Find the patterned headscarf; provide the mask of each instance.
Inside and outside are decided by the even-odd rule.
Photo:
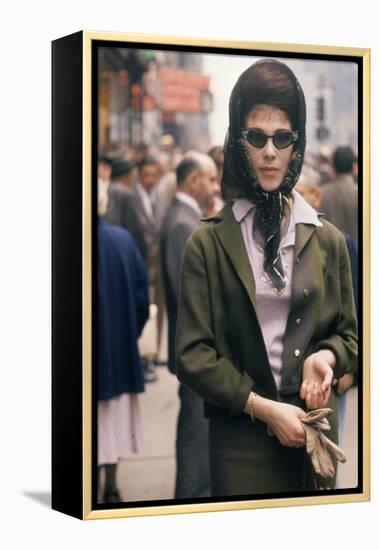
[[[232,91],[229,106],[229,126],[224,147],[224,166],[222,182],[222,192],[224,201],[245,198],[253,202],[256,206],[253,231],[255,240],[263,244],[265,272],[279,294],[285,288],[285,281],[278,251],[281,237],[280,230],[285,205],[299,177],[303,161],[306,142],[306,110],[304,94],[300,85],[290,68],[285,64],[274,59],[265,59],[257,62],[248,68],[239,78]],[[245,117],[252,108],[259,104],[269,105],[292,113],[291,120],[292,130],[298,130],[299,137],[294,143],[294,148],[285,177],[277,190],[266,193],[259,184],[247,151],[246,142],[240,133],[245,124]],[[256,88],[257,73],[264,68],[269,77],[259,89]],[[283,99],[279,86],[284,80],[294,89]]]

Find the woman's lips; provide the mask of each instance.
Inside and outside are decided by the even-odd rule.
[[[261,168],[261,171],[264,175],[269,176],[273,176],[277,174],[279,170],[277,168],[271,167],[265,167]]]

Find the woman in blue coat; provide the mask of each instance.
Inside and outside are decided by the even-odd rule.
[[[104,496],[104,502],[116,502],[122,500],[116,481],[116,471],[119,460],[139,451],[141,446],[141,422],[138,404],[138,394],[144,391],[144,381],[137,344],[138,338],[148,317],[148,283],[145,265],[129,232],[125,229],[107,224],[99,217],[98,228],[98,266],[97,273],[98,291],[97,378],[98,400],[98,466],[105,466],[106,474]],[[106,196],[100,188],[99,214],[104,214],[105,208]]]

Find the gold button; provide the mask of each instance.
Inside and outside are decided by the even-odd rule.
[[[297,357],[299,357],[301,352],[299,351],[301,350],[297,349],[294,351],[294,356]]]
[[[299,327],[300,326],[302,321],[299,317],[297,320],[296,318],[296,323]]]
[[[308,289],[304,289],[303,292],[304,297],[308,297],[309,293]]]

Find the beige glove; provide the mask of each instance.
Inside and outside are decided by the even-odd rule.
[[[306,435],[306,450],[310,457],[314,469],[317,474],[324,478],[333,477],[335,473],[335,469],[331,458],[330,453],[334,454],[339,462],[343,463],[346,462],[346,457],[342,449],[324,435],[324,431],[330,431],[330,425],[326,417],[334,411],[329,408],[322,408],[310,411],[301,421]]]

